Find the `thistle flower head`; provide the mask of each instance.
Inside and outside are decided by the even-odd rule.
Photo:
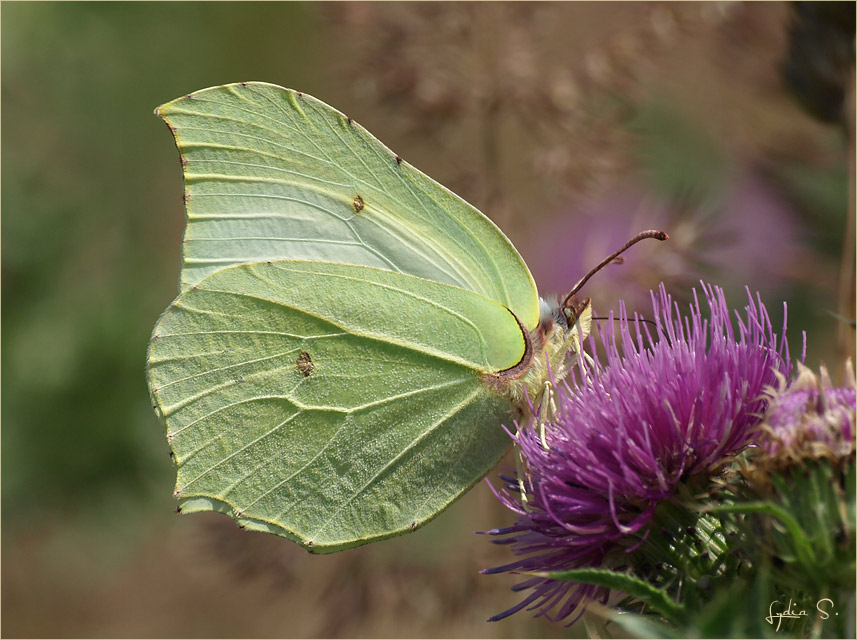
[[[802,364],[798,365],[799,372],[795,380],[790,383],[780,375],[776,388],[772,387],[767,391],[770,398],[758,438],[761,454],[754,458],[759,462],[765,460],[768,464],[787,465],[802,459],[824,457],[835,461],[850,457],[855,452],[855,404],[857,396],[853,369],[848,361],[844,387],[834,388],[825,367],[821,367],[818,376]]]
[[[606,351],[606,363],[582,361],[568,384],[557,386],[558,419],[548,426],[546,450],[534,430],[524,428],[514,437],[529,471],[523,479],[527,506],[520,496],[518,479],[505,477],[507,485],[496,494],[503,504],[518,514],[515,525],[486,533],[505,537],[494,542],[510,545],[518,560],[484,572],[547,572],[589,567],[620,568],[626,563],[627,554],[644,541],[659,503],[672,497],[680,485],[695,476],[712,472],[746,445],[767,404],[764,390],[791,371],[784,324],[778,337],[760,300],[749,295],[743,317],[736,312],[737,333],[733,327],[722,289],[702,285],[709,313],[705,315],[695,292],[689,315],[682,316],[663,286],[652,297],[654,328],[628,316],[621,304],[617,323],[608,321],[599,332]],[[515,590],[533,590],[521,603],[491,619],[497,620],[526,607],[552,619],[564,619],[576,612],[578,618],[589,599],[607,601],[608,589],[535,576],[515,585]]]

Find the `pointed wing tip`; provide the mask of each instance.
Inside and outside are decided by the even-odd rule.
[[[168,122],[167,112],[173,107],[180,103],[194,98],[204,91],[220,87],[214,87],[201,90],[186,94],[165,103],[154,109],[154,114],[165,121]]]
[[[185,99],[188,96],[182,96],[182,97],[168,102],[161,105],[155,108],[153,112],[155,116],[156,116],[165,122],[172,131],[172,125],[170,125],[168,114],[169,109],[175,105],[179,102]]]

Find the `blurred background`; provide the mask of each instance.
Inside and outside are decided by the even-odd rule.
[[[854,4],[801,6],[785,3],[185,3],[4,3],[2,5],[2,634],[7,637],[558,637],[585,633],[519,614],[496,624],[484,620],[518,602],[511,575],[481,576],[477,570],[509,562],[507,550],[472,532],[512,524],[483,483],[436,520],[415,534],[330,556],[311,556],[285,539],[240,531],[221,515],[176,516],[171,495],[175,475],[161,427],[151,410],[144,375],[150,329],[177,291],[183,217],[180,166],[170,134],[152,113],[154,107],[193,90],[229,82],[260,79],[308,92],[350,115],[400,155],[480,208],[503,228],[531,267],[541,292],[562,294],[592,266],[639,230],[660,227],[673,239],[638,246],[591,282],[586,291],[602,316],[624,299],[631,310],[648,311],[648,291],[663,280],[676,298],[686,301],[699,278],[723,286],[733,304],[742,304],[745,285],[762,294],[777,327],[787,300],[792,354],[800,354],[801,330],[808,333],[807,364],[826,363],[839,380],[846,354],[852,354],[854,309],[853,130]]]

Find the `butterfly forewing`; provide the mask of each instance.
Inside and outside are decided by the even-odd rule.
[[[173,131],[181,154],[185,179],[187,220],[181,290],[185,290],[208,275],[229,265],[276,259],[306,259],[376,267],[461,287],[496,301],[512,310],[529,329],[538,322],[537,292],[530,272],[510,242],[488,218],[456,195],[404,162],[363,128],[339,112],[310,96],[265,83],[242,83],[203,90],[164,105],[157,110]]]

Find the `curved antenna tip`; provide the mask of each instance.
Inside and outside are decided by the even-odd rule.
[[[616,260],[619,256],[636,243],[646,239],[655,239],[661,241],[669,240],[669,235],[663,231],[657,230],[646,230],[637,234],[618,250],[606,258],[588,273],[572,288],[563,301],[561,308],[567,308],[571,300],[575,295],[592,276],[604,267]]]

